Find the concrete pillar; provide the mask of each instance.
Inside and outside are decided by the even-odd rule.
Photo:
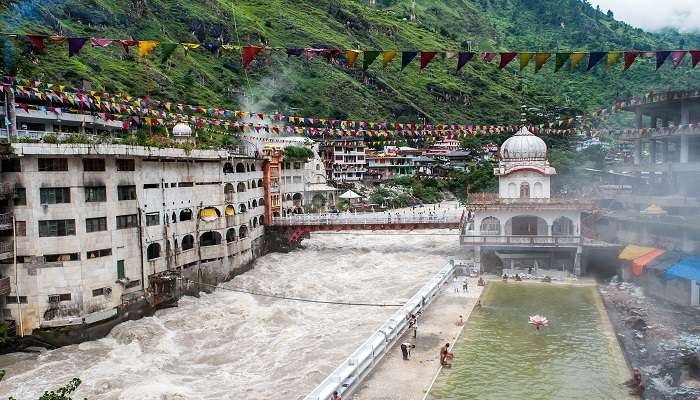
[[[650,114],[650,127],[653,128],[657,128],[657,115],[655,112]]]
[[[482,269],[480,261],[481,257],[481,250],[480,246],[476,245],[474,247],[474,265],[478,270],[480,274],[482,271]]]
[[[680,139],[680,162],[683,163],[688,163],[689,149],[689,136],[686,134],[681,134]]]
[[[649,152],[650,156],[649,158],[650,164],[655,164],[656,162],[656,141],[652,139],[649,143],[650,143]]]
[[[642,128],[642,113],[640,108],[637,108],[635,111],[635,120],[636,128],[638,129]]]
[[[574,273],[576,276],[580,276],[582,271],[581,270],[581,264],[582,248],[581,246],[577,246],[575,255],[574,264]]]
[[[638,139],[634,141],[633,157],[633,161],[634,165],[639,165],[641,160],[641,139]]]
[[[681,125],[685,125],[689,124],[690,116],[690,108],[687,102],[683,101],[682,103],[681,101],[681,118],[680,123]]]

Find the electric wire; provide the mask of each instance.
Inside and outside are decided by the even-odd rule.
[[[265,297],[286,300],[322,304],[328,304],[350,306],[386,307],[401,307],[405,304],[378,303],[356,302],[349,302],[329,300],[310,299],[306,298],[293,297],[276,294],[257,292],[250,290],[235,288],[230,288],[204,283],[192,281],[185,278],[177,278],[185,282],[189,282],[218,289],[235,292],[249,294],[255,296]]]

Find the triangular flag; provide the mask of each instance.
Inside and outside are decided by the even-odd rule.
[[[401,70],[402,70],[417,56],[418,52],[416,51],[406,51],[402,52],[402,57]]]
[[[528,65],[534,54],[535,53],[529,52],[522,52],[520,53],[519,54],[519,66],[521,72],[527,65]]]
[[[501,53],[500,54],[500,60],[498,68],[501,69],[505,68],[517,55],[519,53],[515,52],[503,52]]]
[[[640,54],[640,52],[638,51],[627,51],[629,52],[624,52],[624,71],[628,70],[631,65],[632,65]]]
[[[394,58],[398,53],[397,51],[384,51],[383,54],[383,67],[386,67]]]
[[[542,67],[550,58],[551,57],[551,53],[537,53],[535,59],[535,73],[537,73]]]
[[[256,46],[247,46],[243,47],[242,54],[242,62],[244,69],[249,68],[250,63],[255,59],[260,51],[261,51],[262,47]]]
[[[618,52],[609,52],[607,56],[607,66],[608,68],[613,66],[620,58],[622,53]]]
[[[670,51],[657,51],[656,54],[656,70],[658,70],[665,62],[668,57],[671,53]]]
[[[692,50],[688,52],[691,54],[691,58],[692,68],[696,68],[695,67],[700,61],[700,50]]]
[[[590,71],[593,67],[607,55],[607,52],[591,52],[589,56],[589,60],[588,65],[586,71]]]
[[[687,53],[687,51],[683,50],[677,50],[679,51],[675,51],[672,53],[672,57],[673,65],[674,69],[678,67]]]
[[[346,56],[348,65],[350,68],[354,68],[360,52],[359,50],[347,50],[346,52]]]
[[[574,52],[571,57],[571,69],[572,71],[576,69],[577,65],[586,57],[587,53],[581,52]]]
[[[165,63],[178,47],[178,43],[161,43],[160,48],[161,46],[161,63]]]
[[[119,40],[120,44],[122,44],[124,50],[128,55],[129,51],[129,47],[138,45],[138,41],[131,39],[122,39],[124,40]]]
[[[363,70],[365,70],[366,71],[369,67],[379,55],[382,52],[378,51],[364,51],[363,58]]]
[[[559,71],[563,65],[567,62],[571,55],[571,53],[558,53],[556,54],[555,65],[555,73]]]
[[[138,51],[139,57],[145,58],[146,57],[154,50],[158,43],[159,42],[153,41],[139,41],[138,44]]]
[[[497,53],[493,52],[481,52],[480,55],[483,60],[487,63],[489,63],[495,58]]]
[[[91,38],[91,45],[94,47],[106,47],[112,44],[113,40],[111,39],[107,39]]]
[[[287,48],[286,50],[288,57],[295,56],[301,56],[303,53],[305,49],[301,48]]]
[[[27,35],[28,39],[37,50],[38,53],[42,53],[45,47],[44,36],[36,35]]]
[[[458,62],[456,71],[459,72],[473,57],[475,53],[471,52],[459,52],[458,57]]]
[[[77,54],[86,42],[88,40],[85,38],[69,38],[68,40],[68,44],[69,56],[73,56]]]
[[[436,52],[429,52],[421,51],[420,60],[420,69],[421,73],[422,71],[438,53]]]

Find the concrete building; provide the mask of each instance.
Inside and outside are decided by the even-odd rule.
[[[486,270],[511,274],[520,273],[546,274],[553,275],[559,273],[581,275],[582,236],[581,231],[581,213],[588,205],[571,198],[554,198],[550,192],[550,177],[557,173],[547,162],[547,148],[543,140],[535,136],[524,127],[519,132],[504,142],[500,150],[500,163],[493,173],[499,177],[499,193],[474,193],[469,195],[469,217],[464,225],[460,243],[473,247],[476,264]]]
[[[444,139],[435,143],[430,147],[423,152],[424,155],[433,156],[447,153],[459,150],[460,148],[460,144],[458,140],[454,139]]]
[[[383,182],[393,177],[404,175],[414,175],[415,171],[415,167],[414,160],[416,157],[405,155],[400,155],[393,151],[378,152],[376,151],[368,151],[366,156],[367,164],[367,170],[365,180],[370,182],[379,183]]]
[[[352,183],[361,181],[364,177],[366,170],[366,146],[362,137],[346,137],[335,139],[328,139],[321,143],[319,151],[325,166],[326,174],[329,181],[341,183]]]

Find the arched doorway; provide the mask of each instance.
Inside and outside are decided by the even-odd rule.
[[[245,169],[245,167],[243,163],[237,163],[236,166],[236,172],[238,173],[242,173],[246,172]]]
[[[147,260],[152,260],[160,257],[161,249],[161,247],[159,243],[151,243],[147,248]]]
[[[232,242],[236,240],[236,233],[235,228],[230,228],[232,229],[228,229],[226,233],[226,242],[228,243]]]
[[[242,239],[246,238],[248,235],[248,229],[246,225],[242,225],[239,230],[239,238]]]
[[[491,216],[485,218],[481,221],[480,228],[480,234],[483,235],[499,236],[501,233],[501,226],[500,221],[498,218]]]
[[[228,162],[226,162],[223,167],[223,173],[226,174],[230,174],[234,172],[234,169],[232,164]]]
[[[212,246],[220,244],[222,238],[220,233],[215,231],[209,231],[202,234],[199,239],[199,243],[200,247]]]
[[[506,235],[523,236],[549,236],[547,223],[543,218],[529,215],[525,215],[521,216],[516,216],[509,219],[506,224]]]
[[[180,211],[179,218],[180,221],[187,221],[192,219],[192,210],[188,209],[184,209]]]
[[[574,236],[574,225],[572,220],[566,217],[562,216],[554,221],[552,225],[552,236]]]
[[[194,246],[194,241],[193,236],[188,234],[182,238],[181,245],[182,251],[191,250]]]

